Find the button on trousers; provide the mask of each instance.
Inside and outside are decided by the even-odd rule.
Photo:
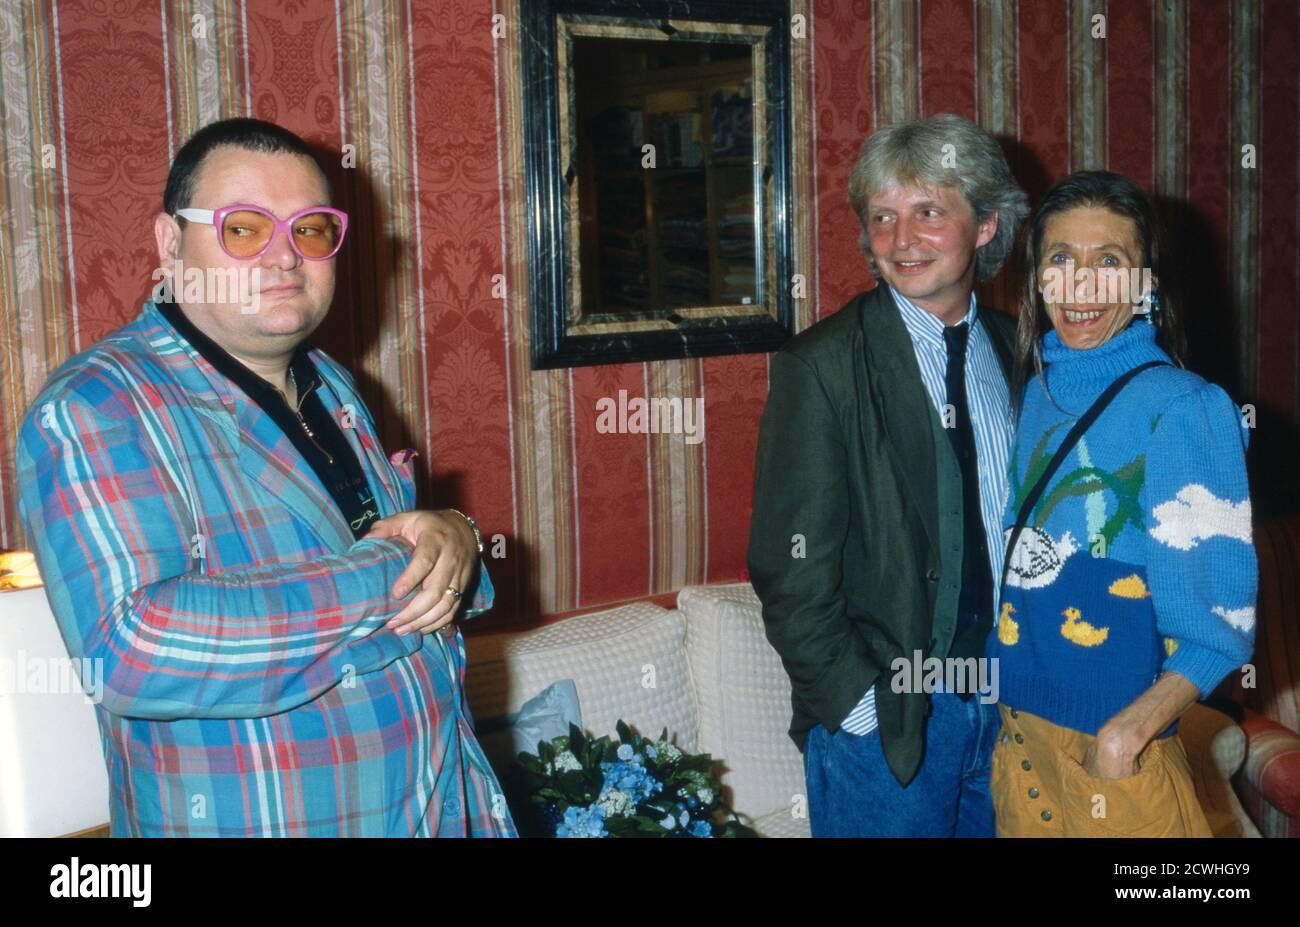
[[[1196,797],[1187,756],[1177,734],[1153,740],[1138,757],[1138,772],[1122,779],[1102,779],[1089,775],[1080,763],[1095,737],[1062,727],[1033,715],[999,704],[1002,725],[993,756],[990,782],[998,836],[1133,837],[1208,837],[1213,835]]]

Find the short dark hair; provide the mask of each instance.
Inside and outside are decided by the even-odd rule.
[[[1142,266],[1150,268],[1160,291],[1160,312],[1154,317],[1157,344],[1181,367],[1186,350],[1179,303],[1173,281],[1164,276],[1169,259],[1164,246],[1165,232],[1151,198],[1132,180],[1114,172],[1096,170],[1075,172],[1052,187],[1033,210],[1028,220],[1025,242],[1026,277],[1020,305],[1015,372],[1017,398],[1032,369],[1038,376],[1042,375],[1041,339],[1052,328],[1040,290],[1039,269],[1043,236],[1047,222],[1053,216],[1077,207],[1102,208],[1132,221],[1141,254]]]
[[[218,121],[206,125],[189,138],[176,154],[170,168],[163,196],[163,209],[169,215],[174,215],[180,209],[188,207],[193,194],[198,171],[205,158],[216,148],[229,146],[262,153],[283,153],[300,155],[309,159],[320,169],[320,165],[309,145],[298,135],[276,124],[258,119],[238,117]],[[331,186],[328,177],[321,170],[327,189]]]

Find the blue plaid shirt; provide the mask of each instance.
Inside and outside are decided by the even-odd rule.
[[[475,739],[463,696],[465,654],[460,634],[394,634],[383,627],[410,599],[393,599],[390,588],[409,561],[410,547],[397,539],[355,539],[345,518],[276,422],[197,353],[149,301],[138,318],[63,365],[39,395],[23,424],[17,447],[20,507],[58,625],[72,657],[103,661],[103,698],[96,708],[110,783],[110,832],[115,836],[346,836],[514,835],[499,785]],[[411,463],[395,464],[383,453],[371,418],[347,371],[314,350],[322,402],[339,421],[385,516],[415,507]],[[482,569],[477,589],[466,589],[472,613],[491,606],[492,585]]]

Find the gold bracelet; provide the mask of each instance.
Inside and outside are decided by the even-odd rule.
[[[474,519],[458,509],[451,508],[447,510],[453,512],[463,518],[468,524],[473,532],[477,546],[478,552],[482,554],[484,547],[481,532]]]

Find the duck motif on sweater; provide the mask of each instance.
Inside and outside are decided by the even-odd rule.
[[[1166,672],[1178,672],[1195,684],[1204,698],[1227,673],[1248,660],[1252,649],[1257,570],[1250,532],[1250,504],[1244,464],[1245,434],[1237,408],[1222,390],[1173,365],[1144,371],[1131,381],[1070,451],[1028,517],[1010,557],[997,619],[985,655],[999,659],[1004,702],[1067,727],[1091,734]],[[1003,521],[1008,544],[1017,513],[1071,426],[1116,377],[1151,360],[1166,360],[1149,325],[1136,323],[1100,347],[1082,351],[1065,348],[1053,332],[1044,339],[1045,375],[1026,384],[1011,464],[1011,491]]]

